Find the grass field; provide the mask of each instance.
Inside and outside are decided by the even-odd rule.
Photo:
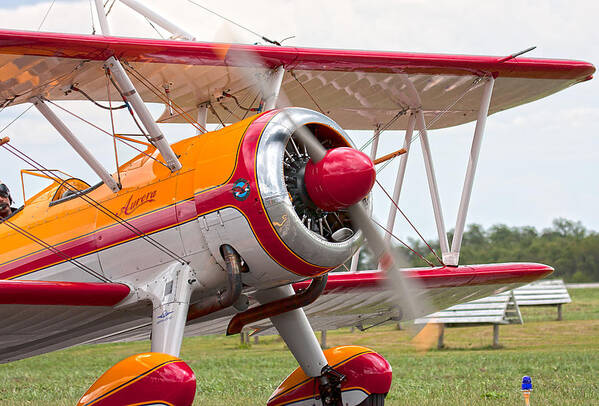
[[[577,289],[570,292],[574,302],[564,306],[564,321],[555,321],[556,308],[521,308],[525,325],[501,326],[500,334],[501,349],[491,349],[492,326],[447,329],[444,336],[447,349],[420,354],[410,344],[407,332],[395,330],[394,326],[384,326],[364,332],[350,333],[347,329],[328,332],[328,345],[357,344],[373,348],[386,357],[393,367],[394,380],[386,405],[524,405],[518,388],[523,374],[533,377],[532,405],[599,405],[599,289]],[[284,377],[296,367],[296,363],[278,337],[262,337],[259,343],[249,346],[239,344],[239,337],[198,337],[185,340],[181,357],[188,362],[196,374],[198,384],[195,405],[264,405],[267,398]],[[0,366],[0,405],[64,405],[74,406],[79,398],[98,376],[115,363],[127,356],[150,349],[148,341],[139,343],[81,346]]]

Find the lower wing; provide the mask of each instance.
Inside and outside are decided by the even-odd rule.
[[[132,294],[128,286],[117,283],[98,283],[3,280],[0,285],[0,362],[8,362],[79,344],[136,340],[149,338],[152,316],[152,307],[150,302],[139,302],[126,306],[117,305]],[[332,329],[347,326],[366,328],[388,320],[401,319],[401,309],[396,308],[393,290],[381,271],[351,273],[330,273],[325,291],[315,302],[304,308],[314,329]],[[554,270],[546,265],[530,263],[506,263],[453,267],[421,268],[401,270],[419,282],[428,301],[437,310],[515,288],[550,274]],[[187,326],[186,335],[223,334],[231,317],[235,312],[232,307],[201,318]],[[269,321],[265,320],[248,326],[258,334],[275,333]],[[293,285],[296,290],[306,288],[309,281]]]

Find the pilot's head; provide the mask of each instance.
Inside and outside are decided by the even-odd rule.
[[[0,218],[4,218],[9,216],[12,212],[10,206],[13,202],[10,194],[10,191],[6,185],[0,182]]]

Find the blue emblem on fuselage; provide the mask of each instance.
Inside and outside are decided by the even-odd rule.
[[[241,178],[235,182],[233,187],[232,190],[234,196],[238,201],[242,201],[244,200],[249,196],[250,192],[250,184],[248,180]]]

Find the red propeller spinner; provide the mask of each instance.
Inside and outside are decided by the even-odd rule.
[[[362,152],[348,147],[338,147],[327,151],[324,157],[316,163],[311,160],[306,164],[304,180],[307,192],[314,203],[320,208],[326,211],[334,211],[347,208],[357,203],[367,196],[374,184],[376,176],[374,165],[370,158]]]

